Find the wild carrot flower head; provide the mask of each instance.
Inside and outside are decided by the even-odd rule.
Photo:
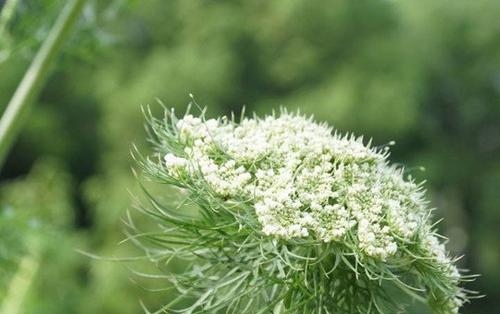
[[[467,297],[458,284],[465,279],[457,269],[431,223],[431,213],[421,184],[417,183],[400,168],[388,163],[388,146],[378,150],[352,135],[341,135],[330,127],[298,114],[283,112],[265,117],[241,118],[239,122],[232,118],[207,119],[189,114],[178,120],[172,111],[167,111],[165,120],[149,119],[156,157],[141,162],[149,176],[163,183],[177,186],[186,193],[189,202],[199,206],[199,216],[187,216],[179,205],[175,211],[153,202],[158,211],[155,215],[166,228],[151,237],[157,240],[185,239],[155,252],[191,261],[184,273],[172,275],[171,280],[184,298],[194,300],[184,311],[216,311],[222,309],[239,313],[246,308],[250,312],[282,311],[292,313],[305,311],[313,313],[379,313],[398,305],[392,304],[388,286],[394,286],[418,299],[426,300],[437,313],[456,313]]]

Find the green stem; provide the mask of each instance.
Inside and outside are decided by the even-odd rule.
[[[22,313],[22,304],[34,279],[39,268],[39,257],[38,246],[34,245],[31,251],[24,256],[20,262],[19,266],[10,283],[5,297],[0,305],[0,313],[4,313],[15,314]]]
[[[71,0],[64,8],[60,14],[50,32],[40,48],[27,71],[9,103],[0,121],[0,167],[2,166],[12,144],[33,101],[39,92],[48,74],[50,67],[56,58],[58,53],[79,15],[86,0]]]

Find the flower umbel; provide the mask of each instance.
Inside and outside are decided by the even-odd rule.
[[[178,120],[172,111],[167,111],[164,120],[148,117],[156,157],[140,161],[149,178],[180,188],[187,197],[174,211],[152,199],[153,209],[142,208],[159,220],[164,230],[147,236],[156,246],[146,246],[148,251],[157,258],[178,259],[190,261],[184,272],[168,276],[180,296],[164,308],[181,312],[212,313],[223,311],[238,313],[390,313],[402,306],[392,301],[391,294],[394,286],[416,299],[426,301],[436,313],[457,313],[468,294],[458,284],[472,276],[463,276],[457,269],[431,223],[431,213],[422,187],[401,169],[388,163],[388,147],[377,149],[364,144],[362,138],[337,133],[330,127],[298,114],[283,112],[265,117],[241,118],[238,124],[234,118],[207,119],[187,114]],[[184,204],[196,204],[199,214],[192,216],[182,211]],[[190,306],[182,308],[179,304],[190,302]]]

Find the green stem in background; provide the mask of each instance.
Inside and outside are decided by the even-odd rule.
[[[19,264],[18,268],[11,281],[5,297],[0,306],[0,313],[18,314],[23,312],[22,309],[22,304],[39,268],[39,261],[40,257],[39,248],[39,242],[35,241],[30,250],[22,259]]]
[[[60,14],[50,32],[40,48],[27,71],[9,103],[0,121],[0,169],[3,164],[10,148],[24,120],[31,105],[41,88],[48,75],[50,67],[56,58],[61,47],[80,14],[85,0],[70,0],[66,5]]]

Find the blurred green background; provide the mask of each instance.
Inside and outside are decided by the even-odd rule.
[[[488,295],[463,307],[463,313],[499,313],[500,288],[500,0],[351,1],[201,1],[195,0],[117,1],[89,1],[31,111],[0,175],[0,310],[25,313],[142,313],[141,301],[153,310],[169,297],[162,291],[150,291],[163,283],[139,281],[128,268],[154,271],[154,266],[140,261],[121,263],[87,257],[74,250],[79,249],[102,257],[128,257],[142,254],[132,245],[118,243],[125,238],[123,221],[137,187],[130,168],[133,164],[129,152],[132,142],[147,151],[141,106],[149,104],[157,114],[162,110],[156,99],[182,113],[192,92],[200,104],[208,106],[211,117],[240,111],[244,104],[248,112],[268,113],[281,106],[313,114],[319,120],[329,122],[339,129],[371,137],[377,146],[395,139],[391,160],[402,164],[420,180],[426,179],[432,206],[438,207],[437,216],[446,218],[439,227],[450,240],[448,247],[455,256],[465,254],[459,265],[483,276],[467,287]],[[0,39],[0,113],[4,110],[29,63],[66,1],[58,0],[20,0],[13,19]]]

